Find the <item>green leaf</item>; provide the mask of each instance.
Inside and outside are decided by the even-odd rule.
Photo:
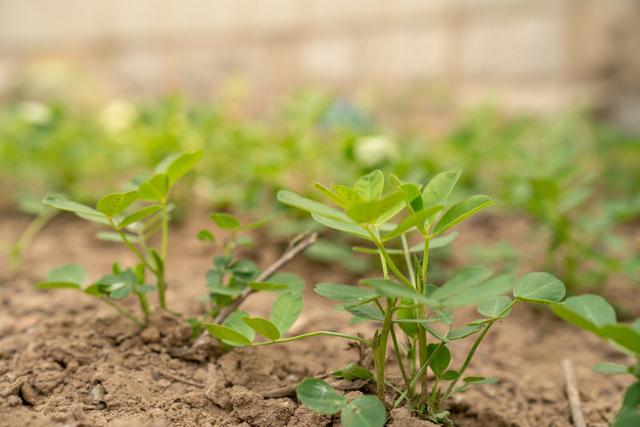
[[[510,313],[511,309],[506,309],[511,305],[512,301],[510,297],[503,295],[495,297],[480,304],[477,309],[478,313],[489,318],[501,318],[506,316]]]
[[[491,275],[491,271],[483,267],[471,266],[465,268],[459,272],[452,278],[444,284],[436,289],[431,295],[433,299],[438,301],[442,305],[456,305],[451,301],[455,302],[456,298],[462,299],[466,298],[466,294],[473,288],[486,281]]]
[[[607,338],[636,355],[640,355],[640,332],[636,331],[631,325],[619,323],[620,324],[609,325],[605,325],[602,329],[603,336]]]
[[[470,325],[459,328],[451,330],[447,333],[446,338],[449,341],[457,340],[465,338],[478,332],[483,329],[483,325]]]
[[[281,337],[280,331],[274,324],[268,320],[262,318],[256,317],[251,318],[249,317],[245,317],[241,319],[250,327],[256,332],[265,337],[271,340],[275,340]]]
[[[137,222],[150,216],[154,214],[162,209],[162,205],[156,205],[152,205],[146,206],[134,212],[129,215],[124,217],[118,224],[118,228],[121,229],[133,223]]]
[[[366,230],[362,227],[352,222],[349,218],[345,216],[345,220],[341,220],[314,213],[310,214],[314,220],[319,223],[325,226],[330,228],[348,233],[366,239],[371,240],[369,235]]]
[[[292,192],[284,190],[280,190],[277,194],[278,201],[284,204],[298,208],[309,212],[313,214],[318,214],[322,216],[346,222],[351,222],[346,215],[339,211],[321,203],[300,196]]]
[[[240,310],[236,310],[224,321],[223,325],[231,328],[245,337],[248,341],[252,342],[255,338],[255,331],[246,324],[242,319],[246,317],[250,317],[249,313],[245,311]]]
[[[448,370],[442,374],[441,379],[448,381],[454,380],[460,377],[460,373],[454,370]]]
[[[72,289],[81,290],[82,286],[75,283],[69,282],[57,282],[45,281],[37,284],[37,288],[42,289]]]
[[[341,422],[344,427],[382,427],[385,425],[387,416],[385,407],[374,395],[366,395],[355,399],[346,406],[344,408],[341,413]]]
[[[434,214],[443,209],[443,205],[434,205],[413,214],[404,219],[396,228],[382,236],[382,241],[386,241],[399,236],[414,227],[418,227],[420,229],[426,220]]]
[[[286,292],[295,292],[299,293],[303,291],[305,287],[305,283],[303,278],[297,274],[284,272],[280,272],[273,275],[268,282],[250,282],[249,285],[252,289],[262,291],[271,291],[279,293]]]
[[[207,323],[203,323],[203,325],[208,332],[213,336],[223,342],[232,346],[246,346],[251,344],[251,341],[246,338],[245,336],[233,329],[227,326]]]
[[[168,176],[170,187],[179,179],[193,169],[202,156],[202,152],[200,151],[190,153],[184,153],[167,157],[164,161],[160,163],[156,169],[155,173],[164,173]]]
[[[439,376],[446,371],[451,361],[451,353],[445,345],[441,344],[430,343],[427,347],[427,353],[430,360],[429,365],[436,376],[440,377]]]
[[[374,377],[371,372],[365,368],[358,364],[354,363],[349,363],[343,370],[336,371],[331,374],[336,377],[351,381],[358,379],[370,380]]]
[[[69,283],[81,285],[86,281],[87,274],[85,269],[81,266],[76,264],[68,264],[52,270],[47,274],[47,282]]]
[[[553,303],[561,301],[565,294],[565,288],[562,282],[552,275],[544,272],[536,272],[526,274],[517,281],[513,293],[514,297],[519,300],[529,302],[547,304]]]
[[[138,191],[129,191],[131,192],[119,193],[113,193],[103,196],[97,203],[97,210],[101,212],[106,216],[111,218],[119,214],[140,198],[140,195]]]
[[[332,188],[338,196],[345,200],[346,207],[347,206],[353,203],[358,203],[363,201],[363,198],[352,188],[348,186],[344,185],[337,184],[333,184]]]
[[[433,235],[437,235],[445,231],[465,219],[474,214],[483,208],[489,206],[493,203],[492,199],[484,195],[474,195],[454,205],[443,215],[434,228]]]
[[[170,188],[168,175],[160,173],[153,176],[147,181],[141,184],[138,188],[140,195],[143,200],[154,201],[163,201],[166,199],[169,189]]]
[[[379,199],[381,197],[384,185],[384,174],[379,170],[374,170],[374,171],[358,179],[354,185],[353,189],[366,201],[371,201]]]
[[[104,224],[108,224],[108,220],[103,213],[88,206],[68,200],[61,196],[57,195],[46,196],[42,201],[42,203],[48,206],[58,209],[74,213],[84,219]]]
[[[469,385],[474,384],[496,384],[498,381],[498,379],[493,377],[488,377],[470,376],[472,377],[467,377],[463,379],[464,383]]]
[[[203,241],[213,241],[215,240],[215,236],[208,230],[204,229],[199,231],[198,230],[197,236],[198,240]]]
[[[240,225],[240,221],[234,216],[230,214],[226,213],[212,213],[210,216],[213,221],[221,228],[230,230],[237,229]]]
[[[567,298],[564,302],[557,304],[553,304],[549,307],[556,315],[569,323],[596,334],[602,336],[601,328],[608,324],[613,324],[617,323],[615,311],[611,305],[601,296],[586,294],[585,295],[575,296]]]
[[[281,334],[286,333],[295,322],[302,311],[303,303],[303,297],[298,293],[286,293],[279,296],[274,303],[271,310],[270,321],[277,327]]]
[[[384,315],[381,311],[376,305],[372,304],[363,304],[365,305],[349,306],[350,305],[343,306],[344,309],[356,317],[361,319],[381,321],[384,320]]]
[[[361,284],[372,287],[377,291],[379,295],[390,297],[397,297],[409,299],[427,305],[433,304],[434,301],[417,292],[416,290],[407,286],[385,279],[365,279],[360,281]]]
[[[315,188],[322,192],[326,196],[330,199],[337,205],[343,208],[349,204],[349,201],[342,196],[333,191],[325,186],[318,182],[314,183]]]
[[[487,300],[511,291],[515,283],[515,276],[509,273],[506,273],[487,280],[467,289],[465,292],[459,292],[447,298],[445,303],[450,306],[455,307],[474,305],[481,303]]]
[[[445,204],[453,191],[461,174],[461,170],[451,170],[440,173],[431,179],[424,189],[422,194],[423,204],[427,207],[438,204]]]
[[[403,208],[405,202],[403,192],[397,191],[379,200],[375,200],[352,204],[347,208],[346,212],[349,217],[359,224],[366,223],[372,223],[381,224],[392,218],[396,214]]]
[[[314,288],[314,292],[328,299],[338,301],[349,303],[354,303],[364,301],[376,297],[378,294],[369,290],[360,288],[356,286],[322,282],[318,284]]]
[[[630,370],[628,366],[610,363],[599,363],[593,366],[593,371],[606,375],[610,375],[629,374]]]
[[[298,401],[316,412],[323,414],[335,414],[344,408],[348,402],[345,397],[336,393],[332,386],[322,380],[314,378],[306,378],[297,385],[296,392]]]

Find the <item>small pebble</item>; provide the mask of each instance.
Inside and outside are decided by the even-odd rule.
[[[7,404],[12,407],[18,406],[22,404],[22,400],[17,396],[16,395],[12,395],[7,398]]]

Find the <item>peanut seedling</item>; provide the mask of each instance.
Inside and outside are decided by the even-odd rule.
[[[173,205],[169,200],[170,191],[180,178],[193,169],[201,156],[200,152],[171,156],[157,166],[152,176],[131,183],[132,189],[125,192],[108,194],[99,199],[95,208],[56,196],[48,196],[42,201],[46,206],[73,213],[83,219],[107,226],[110,230],[97,233],[99,238],[124,244],[136,257],[138,261],[134,267],[122,269],[118,264],[114,264],[112,274],[104,276],[96,282],[86,284],[86,273],[82,267],[75,265],[68,265],[50,272],[46,280],[37,286],[43,289],[64,288],[75,289],[101,299],[140,326],[146,325],[151,310],[146,293],[157,290],[159,308],[167,309],[166,290],[167,292],[166,266],[169,237],[169,222]],[[144,316],[143,321],[120,305],[117,301],[130,295],[136,296]],[[152,246],[150,240],[159,232],[159,247]],[[147,284],[146,279],[147,273],[152,273],[154,284]]]

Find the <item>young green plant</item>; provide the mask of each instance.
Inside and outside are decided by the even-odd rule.
[[[308,211],[316,221],[328,227],[368,241],[372,246],[355,248],[361,252],[379,256],[382,278],[365,278],[356,286],[333,283],[319,283],[315,288],[316,293],[340,303],[339,309],[349,311],[356,321],[374,321],[380,325],[370,339],[323,331],[289,338],[295,339],[318,335],[335,335],[359,342],[369,347],[373,355],[374,379],[376,383],[378,400],[384,401],[386,394],[385,376],[389,341],[405,385],[395,395],[395,407],[406,401],[411,409],[438,423],[451,424],[445,403],[452,395],[473,385],[494,382],[494,379],[465,375],[480,344],[494,324],[508,315],[517,302],[547,303],[561,301],[565,292],[563,284],[548,273],[530,273],[518,279],[509,274],[494,276],[485,268],[471,266],[463,269],[439,287],[432,284],[428,276],[430,251],[448,245],[457,235],[452,233],[446,234],[452,227],[491,204],[491,199],[483,195],[475,195],[453,204],[448,201],[460,176],[460,171],[447,171],[435,176],[427,185],[403,182],[392,175],[386,190],[383,172],[375,171],[362,177],[352,186],[334,185],[330,189],[317,183],[317,187],[337,208],[283,190],[277,195],[282,203]],[[450,341],[476,336],[473,345],[459,368],[451,369]],[[326,396],[332,396],[323,385],[309,389],[318,391],[313,396],[303,384],[297,392],[302,401],[320,412]],[[483,317],[460,327],[454,327],[454,308],[474,305]],[[401,215],[401,219],[394,224],[391,220]],[[512,290],[514,298],[503,295]]]
[[[37,285],[42,289],[65,288],[75,289],[103,300],[140,326],[146,325],[150,312],[147,293],[154,290],[158,291],[158,304],[161,309],[167,309],[167,293],[166,266],[168,251],[170,217],[173,206],[169,199],[170,191],[179,179],[193,169],[201,156],[200,152],[170,156],[158,165],[150,177],[134,180],[126,192],[108,194],[99,199],[95,208],[57,196],[46,197],[43,202],[46,206],[75,214],[80,218],[106,226],[110,230],[98,232],[98,237],[104,240],[122,243],[134,254],[138,262],[134,267],[123,269],[116,262],[112,270],[112,274],[104,276],[96,282],[86,284],[86,272],[78,265],[68,265],[52,271],[45,281]],[[141,320],[118,303],[118,300],[134,294],[138,299],[145,319]],[[153,246],[150,240],[159,233],[158,245]],[[147,283],[147,274],[153,275],[153,286]]]

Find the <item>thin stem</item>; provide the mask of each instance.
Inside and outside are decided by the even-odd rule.
[[[125,233],[115,225],[111,219],[109,219],[109,222],[112,227],[118,234],[122,240],[124,244],[128,247],[147,268],[155,274],[157,274],[156,270],[153,267],[148,261],[142,252],[136,247],[131,242],[127,237]]]
[[[140,306],[144,314],[144,325],[146,326],[148,323],[150,315],[150,309],[148,300],[147,296],[143,293],[137,293],[137,294],[139,301]]]
[[[432,357],[439,351],[440,347],[445,344],[441,341],[433,352],[422,365],[420,369],[413,378],[410,384],[410,388],[414,388],[417,383],[419,379],[426,371],[428,367]],[[394,408],[405,398],[408,393],[408,388],[401,395],[394,403]]]
[[[127,318],[133,322],[139,327],[142,328],[144,327],[144,323],[141,321],[134,315],[129,311],[122,307],[120,305],[106,297],[99,298],[105,302],[113,308],[120,314]]]
[[[342,333],[330,331],[316,331],[291,337],[283,338],[275,340],[256,343],[250,345],[254,347],[259,346],[265,346],[290,342],[302,339],[319,336],[329,336],[342,338],[366,344],[369,344],[368,340],[360,337]]]
[[[403,252],[409,275],[409,279],[413,284],[415,289],[417,289],[416,277],[413,266],[411,260],[407,239],[405,234],[401,234],[401,239],[403,248]]]
[[[390,332],[392,339],[393,344],[396,357],[405,385],[408,389],[410,382],[403,363],[401,354],[397,339],[395,332],[395,328],[392,326]],[[410,390],[408,395],[412,396],[413,392]]]
[[[43,227],[54,217],[58,214],[58,211],[46,209],[40,213],[29,223],[16,242],[11,248],[11,263],[12,271],[15,273],[19,271],[22,263],[24,250],[28,247]]]
[[[168,249],[169,225],[169,213],[167,209],[166,201],[163,202],[162,223],[162,231],[161,250],[160,255],[163,262],[166,262]]]
[[[374,358],[376,369],[377,395],[380,400],[384,402],[385,386],[384,381],[387,343],[390,330],[393,325],[393,312],[392,308],[394,303],[391,298],[387,298],[387,305],[382,328],[378,341],[373,349],[375,357]]]
[[[446,401],[452,394],[455,386],[466,370],[469,366],[476,352],[478,347],[492,326],[496,321],[500,319],[518,302],[514,300],[511,304],[504,309],[494,320],[488,323],[483,329],[480,334],[476,339],[463,364],[461,369],[459,370],[459,374],[457,378],[450,383],[446,391],[443,396],[442,401]]]
[[[429,236],[425,236],[424,245],[422,265],[421,280],[421,286],[419,290],[424,294],[426,287],[427,273],[429,261],[429,244],[430,240]]]

